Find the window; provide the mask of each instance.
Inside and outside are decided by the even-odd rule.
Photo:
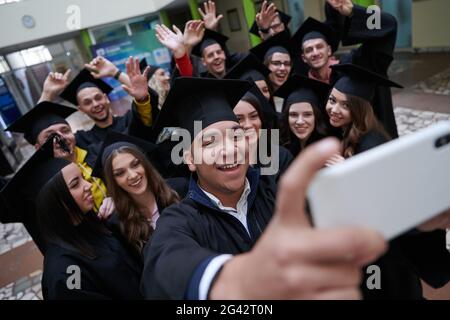
[[[0,74],[10,71],[9,67],[6,61],[3,56],[0,56]]]
[[[20,0],[0,0],[0,5],[2,5],[12,3],[22,1]]]
[[[8,61],[13,69],[17,69],[26,67],[38,64],[52,60],[52,57],[47,47],[43,46],[40,46],[28,49],[19,51],[8,55],[7,56]]]

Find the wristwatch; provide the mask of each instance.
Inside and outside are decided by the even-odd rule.
[[[120,75],[122,72],[120,69],[115,73],[114,77],[117,81],[119,79]]]
[[[268,28],[266,29],[262,28],[258,28],[259,31],[265,34],[267,34],[268,33],[270,29]]]

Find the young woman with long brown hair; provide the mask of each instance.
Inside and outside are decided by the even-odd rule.
[[[342,154],[336,156],[327,163],[331,165],[342,161],[347,158],[368,150],[386,142],[391,139],[380,122],[376,117],[373,110],[372,101],[375,93],[375,89],[379,86],[394,87],[402,87],[382,76],[362,67],[351,64],[332,65],[334,72],[341,72],[343,75],[336,83],[330,94],[326,108],[330,121],[331,127],[342,129]]]
[[[156,227],[156,223],[163,209],[175,203],[179,202],[180,198],[177,192],[183,193],[178,187],[184,188],[183,179],[169,179],[165,181],[148,159],[145,150],[148,155],[150,143],[146,149],[144,142],[140,142],[140,147],[130,142],[121,141],[107,145],[100,154],[104,177],[108,187],[108,191],[114,202],[116,210],[112,220],[116,222],[121,232],[135,252],[140,254],[143,248],[150,238]],[[119,135],[113,140],[131,139]]]

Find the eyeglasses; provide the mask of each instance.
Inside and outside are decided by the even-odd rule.
[[[291,62],[289,61],[271,61],[270,63],[274,66],[278,68],[280,68],[283,64],[287,69],[287,67],[291,67]]]

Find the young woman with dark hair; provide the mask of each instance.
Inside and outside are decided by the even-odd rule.
[[[142,271],[142,261],[130,251],[128,247],[114,231],[109,229],[93,212],[94,203],[91,188],[91,184],[84,179],[77,165],[62,159],[50,159],[34,165],[33,172],[38,176],[34,181],[41,179],[44,183],[36,199],[37,211],[39,225],[47,243],[47,248],[44,259],[44,266],[42,282],[43,293],[44,299],[140,299],[139,284]]]
[[[279,144],[279,141],[271,141],[273,124],[277,122],[277,116],[270,104],[255,84],[251,90],[244,95],[233,110],[238,119],[240,124],[244,131],[249,144],[249,148],[250,164],[262,168],[273,167],[276,172],[271,174],[277,183],[279,178],[289,166],[293,159],[292,154],[285,148]],[[264,143],[268,158],[264,161],[260,156],[260,152]],[[266,137],[262,136],[261,129],[265,129],[267,133]],[[278,161],[278,166],[273,162]],[[272,152],[275,150],[279,151],[276,153]]]
[[[324,117],[323,113],[326,97],[330,90],[330,86],[324,83],[298,75],[294,75],[277,91],[277,95],[284,98],[283,113],[282,112],[281,128],[282,144],[289,149],[292,154],[296,156],[309,145],[320,140],[328,136],[328,129],[324,121]]]

